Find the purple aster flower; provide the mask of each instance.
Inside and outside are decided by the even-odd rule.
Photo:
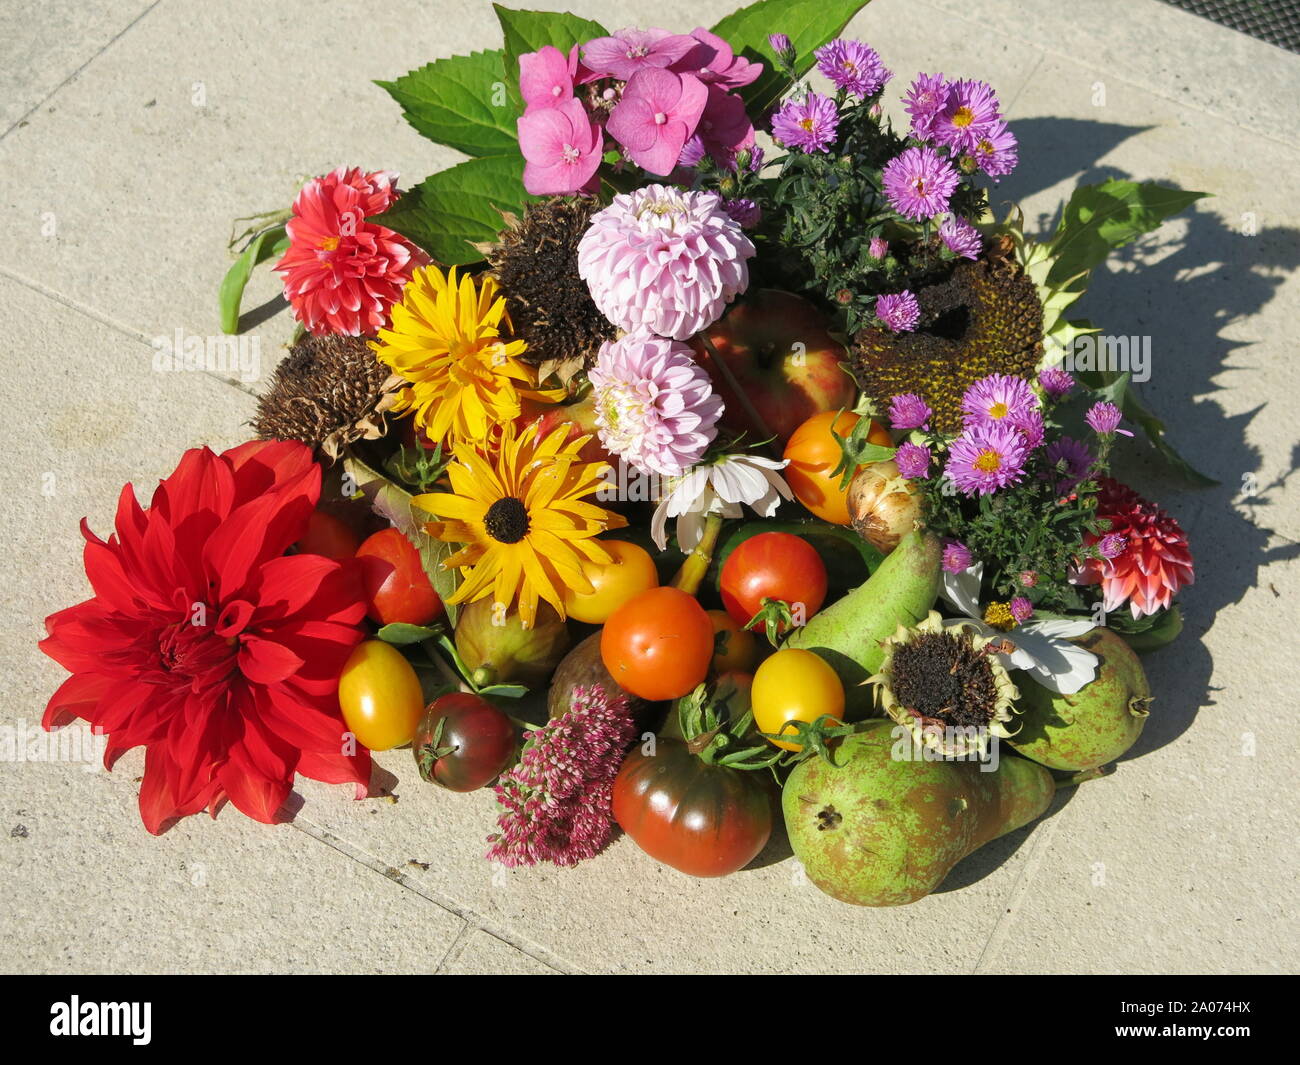
[[[874,96],[893,75],[884,65],[879,55],[874,49],[862,42],[840,38],[832,41],[814,51],[820,71],[838,88],[863,98]]]
[[[1132,432],[1118,428],[1122,418],[1122,413],[1116,405],[1105,401],[1100,401],[1093,405],[1085,416],[1086,423],[1099,435],[1104,436],[1116,433],[1132,437]]]
[[[981,424],[997,424],[1018,425],[1028,420],[1030,415],[1037,412],[1038,401],[1027,381],[1012,375],[992,374],[976,382],[964,394],[961,406],[964,422],[968,427]]]
[[[1019,481],[1023,475],[1028,450],[1023,435],[1010,425],[991,423],[969,428],[951,444],[946,469],[958,490],[967,495],[989,494]]]
[[[906,289],[899,293],[882,295],[877,298],[875,306],[876,316],[894,333],[914,331],[919,321],[920,313],[919,305],[914,294]]]
[[[998,99],[995,92],[987,83],[976,80],[959,80],[948,85],[947,100],[932,122],[931,135],[939,143],[959,152],[971,152],[1000,117]]]
[[[907,441],[898,447],[894,457],[894,461],[901,476],[910,480],[922,479],[928,476],[931,460],[931,453],[928,448]]]
[[[1059,400],[1069,393],[1073,386],[1074,381],[1070,373],[1058,366],[1043,369],[1038,376],[1038,382],[1048,396],[1054,400]]]
[[[883,173],[883,185],[890,204],[900,215],[916,221],[947,212],[949,199],[959,183],[959,175],[950,163],[929,147],[913,147],[905,150],[885,166]]]
[[[750,198],[740,198],[724,202],[723,209],[738,225],[747,230],[755,228],[761,219],[761,208]]]
[[[891,400],[889,411],[889,419],[892,427],[899,430],[928,429],[928,423],[933,413],[931,409],[919,395],[909,393],[894,396]]]
[[[697,167],[704,156],[708,153],[702,137],[697,133],[687,139],[679,155],[677,165],[684,168],[693,169]]]
[[[740,149],[732,161],[732,169],[738,172],[742,167],[749,173],[758,173],[762,169],[765,159],[764,150],[759,146],[754,145]]]
[[[905,109],[911,117],[911,132],[920,139],[928,139],[934,119],[944,106],[947,100],[947,83],[942,74],[938,73],[933,75],[919,74],[913,82],[904,97]]]
[[[942,557],[942,569],[951,574],[959,574],[969,569],[973,561],[971,553],[967,546],[958,541],[949,539],[945,542]]]
[[[1039,410],[1034,409],[1016,420],[1015,427],[1023,436],[1027,447],[1032,451],[1043,443],[1045,432],[1045,426],[1043,416]]]
[[[809,90],[802,102],[790,98],[772,118],[771,131],[773,138],[789,149],[797,148],[807,153],[826,152],[836,139],[839,117],[835,102],[829,97]]]
[[[873,237],[869,244],[868,253],[870,257],[878,260],[882,260],[889,254],[889,246],[888,241],[881,237]]]
[[[784,33],[774,33],[768,35],[768,40],[773,52],[780,56],[793,52],[793,45],[788,35]]]
[[[1011,613],[1017,624],[1022,624],[1032,616],[1034,611],[1033,606],[1028,598],[1022,596],[1018,596],[1011,599],[1009,606]]]
[[[997,178],[1010,174],[1018,164],[1018,142],[1005,123],[999,120],[993,123],[979,134],[969,151],[984,174]]]
[[[978,259],[983,249],[983,240],[979,232],[969,221],[953,215],[944,219],[938,229],[939,236],[948,249],[957,256],[972,260]]]
[[[1127,537],[1117,533],[1108,533],[1097,544],[1097,549],[1102,558],[1109,560],[1117,557],[1123,554],[1127,547]]]
[[[1047,446],[1044,451],[1045,460],[1052,471],[1059,478],[1057,484],[1059,491],[1066,492],[1073,490],[1075,486],[1087,476],[1093,463],[1093,455],[1084,444],[1068,436],[1062,436]]]

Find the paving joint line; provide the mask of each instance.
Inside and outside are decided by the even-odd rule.
[[[163,0],[155,0],[152,4],[138,15],[126,26],[110,39],[97,51],[80,65],[35,105],[16,120],[0,137],[1,143],[13,132],[29,120],[31,116],[42,108],[65,87],[77,78],[87,67],[101,56],[116,42],[156,8]]]

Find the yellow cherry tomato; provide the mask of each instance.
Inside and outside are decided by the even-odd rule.
[[[855,413],[827,411],[814,415],[799,426],[786,445],[783,456],[790,464],[781,472],[798,500],[815,515],[833,524],[848,525],[850,521],[847,500],[847,487],[841,487],[841,478],[832,475],[842,456],[842,451],[832,432],[846,438],[861,417]],[[891,435],[880,423],[872,421],[867,438],[870,443],[886,446],[891,444]]]
[[[761,732],[769,734],[779,733],[788,721],[812,722],[827,714],[842,721],[845,702],[845,693],[841,681],[831,666],[813,652],[801,649],[780,649],[762,663],[755,674],[752,689],[752,706],[755,724]],[[799,751],[801,744],[784,740],[769,740],[784,750]]]
[[[758,641],[753,632],[741,628],[725,610],[715,609],[706,611],[713,627],[715,642],[715,648],[711,667],[714,673],[738,672],[749,673],[753,671],[758,659]]]
[[[592,593],[580,593],[566,587],[563,594],[563,601],[567,615],[579,621],[592,624],[603,624],[623,604],[637,595],[660,584],[653,557],[637,544],[618,540],[600,540],[601,545],[614,557],[612,563],[604,564],[586,560],[582,561],[582,571],[592,585]]]
[[[395,647],[381,640],[367,640],[357,646],[343,667],[338,690],[340,708],[348,728],[362,745],[374,751],[387,750],[411,741],[419,725],[424,707],[421,685],[413,667]]]

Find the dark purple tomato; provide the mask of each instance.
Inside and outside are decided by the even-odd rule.
[[[439,697],[426,709],[411,745],[422,778],[457,792],[473,791],[487,785],[510,765],[516,755],[517,735],[514,724],[505,713],[478,695],[458,692]]]

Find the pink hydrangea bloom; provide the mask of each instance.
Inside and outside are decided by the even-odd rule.
[[[765,66],[736,55],[730,45],[720,37],[703,28],[696,28],[690,35],[705,47],[698,48],[674,65],[674,70],[690,69],[684,65],[703,53],[708,56],[703,66],[698,69],[697,76],[706,83],[715,84],[728,89],[741,88],[754,82],[762,73]]]
[[[666,175],[672,172],[687,140],[695,132],[709,98],[708,88],[692,74],[677,74],[664,70],[650,68],[639,71],[626,84],[621,98],[606,122],[607,132],[625,147],[629,158],[652,174]]]
[[[628,28],[617,31],[609,37],[595,38],[583,46],[583,61],[592,73],[598,77],[609,76],[628,82],[641,70],[666,68],[678,62],[698,48],[699,43],[693,36],[672,34],[665,30],[653,28],[644,30]]]
[[[520,90],[526,106],[525,113],[540,109],[556,107],[573,97],[577,66],[578,50],[576,44],[567,56],[554,46],[546,45],[538,51],[520,56]]]
[[[569,710],[540,727],[525,734],[526,745],[518,764],[502,775],[494,791],[503,810],[498,817],[499,832],[489,836],[487,858],[510,867],[534,865],[542,861],[568,867],[598,854],[612,834],[612,787],[627,746],[637,731],[624,694],[609,695],[602,687],[575,687]]]
[[[525,159],[523,179],[526,191],[532,195],[571,194],[584,189],[593,178],[601,162],[602,137],[577,99],[572,97],[557,106],[532,110],[517,119],[520,146]]]

